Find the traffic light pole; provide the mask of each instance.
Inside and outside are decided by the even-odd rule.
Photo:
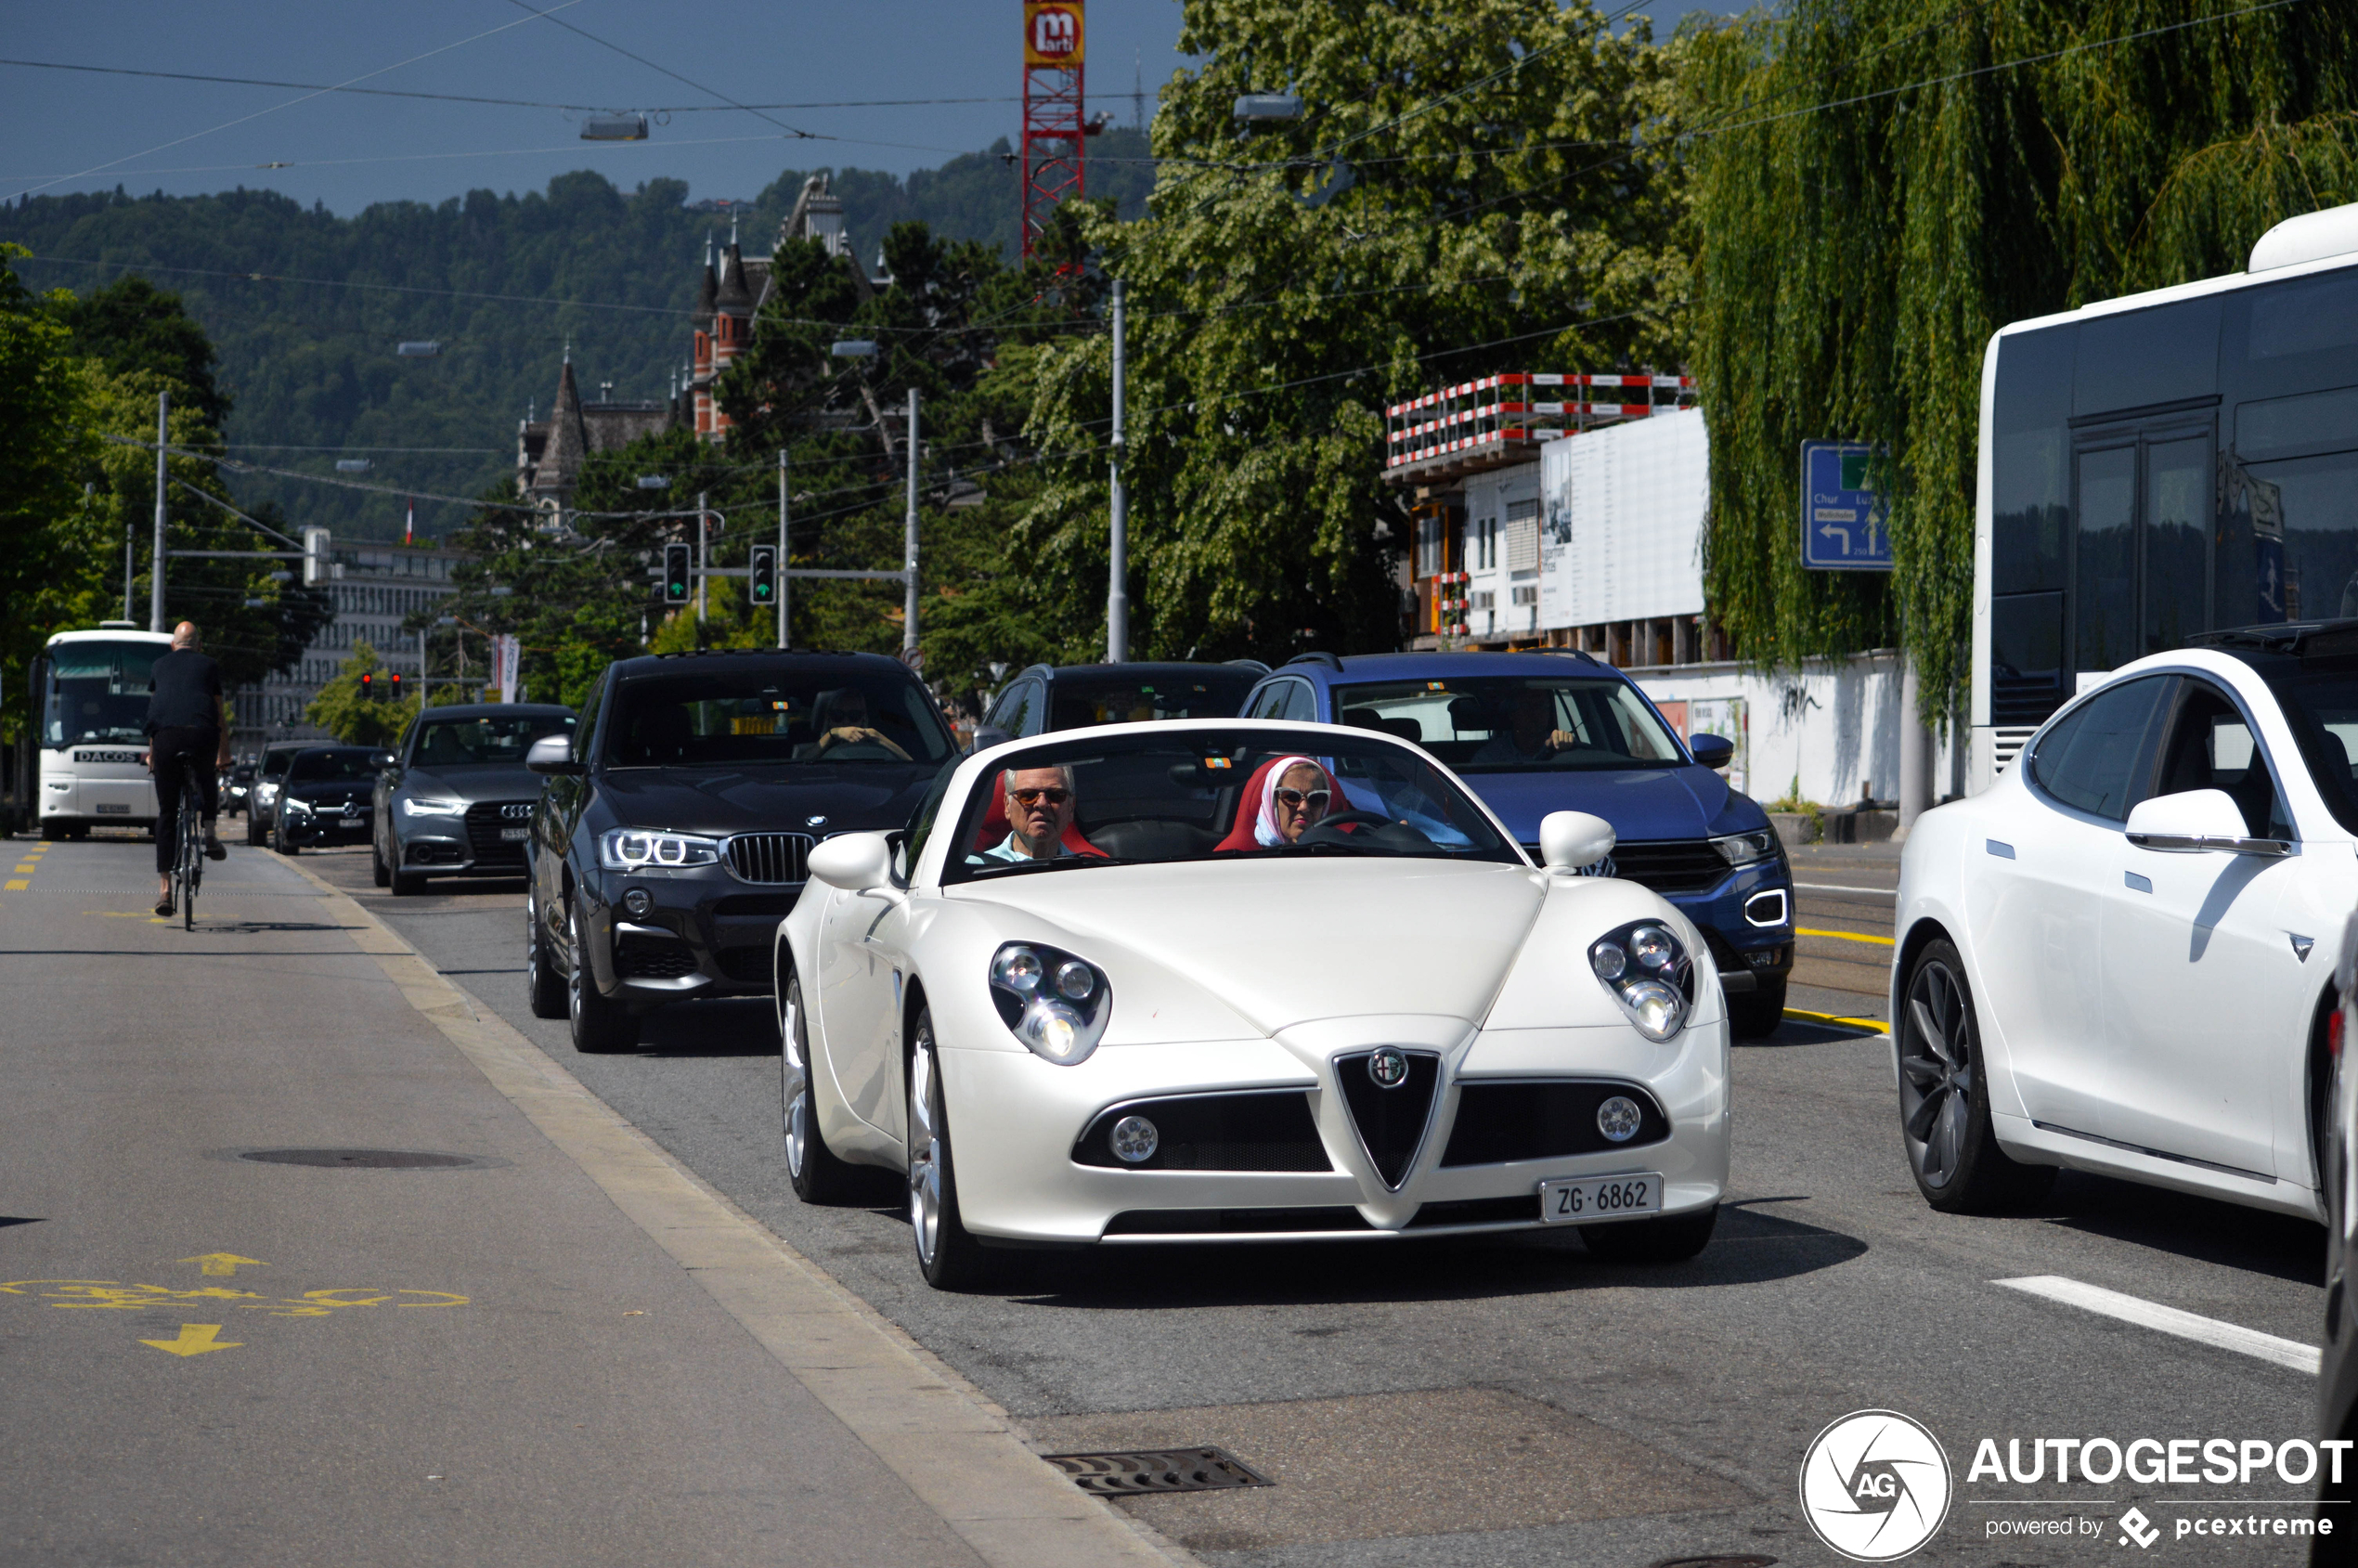
[[[778,568],[776,630],[777,646],[782,649],[790,647],[789,622],[789,590],[786,570],[790,565],[788,548],[789,512],[787,451],[782,447],[778,454]]]
[[[1124,288],[1119,278],[1112,282],[1112,416],[1109,491],[1109,583],[1108,607],[1108,663],[1119,664],[1127,661],[1129,641],[1126,582],[1127,556],[1127,506],[1122,467],[1124,453],[1125,375]]]
[[[905,535],[904,660],[913,663],[912,657],[919,648],[919,532],[918,505],[919,462],[919,393],[913,385],[908,392],[907,432],[907,493]]]
[[[790,648],[795,645],[787,635],[787,621],[785,617],[785,598],[790,591],[786,586],[785,568],[795,563],[795,557],[785,553],[785,448],[778,448],[778,647]]]
[[[167,501],[168,390],[159,391],[158,429],[155,478],[154,534],[151,567],[150,632],[165,633],[165,578]]]
[[[707,590],[706,585],[708,519],[706,509],[706,493],[700,492],[697,517],[696,564],[698,574],[697,595],[697,617],[700,625],[706,619]]]

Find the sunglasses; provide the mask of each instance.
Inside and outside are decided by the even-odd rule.
[[[1306,791],[1282,786],[1275,790],[1275,799],[1289,808],[1300,809],[1307,803],[1314,804],[1323,810],[1331,798],[1330,792],[1323,789]]]
[[[1063,805],[1070,797],[1070,792],[1063,788],[1050,787],[1046,788],[1025,788],[1009,791],[1009,797],[1018,805],[1030,807],[1044,799],[1051,807]]]

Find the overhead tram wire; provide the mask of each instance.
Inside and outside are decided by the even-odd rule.
[[[810,138],[814,134],[790,125],[765,111],[756,109],[619,45],[603,39],[555,16],[554,12],[565,7],[575,0],[565,0],[545,11],[537,10],[525,0],[512,0],[512,4],[535,17],[549,20],[555,25],[715,98],[731,107],[751,113],[797,137]]]
[[[613,106],[314,84],[196,73],[0,58],[0,67],[9,67],[230,84],[261,86],[473,104],[592,113],[605,111]],[[646,107],[644,113],[735,112],[736,109],[789,110],[853,108],[1020,103],[1020,96],[816,101],[744,105],[665,105]]]
[[[157,146],[97,164],[73,175],[53,178],[19,194],[26,196],[54,185],[104,171],[306,102],[327,92],[353,86],[360,83],[523,25],[519,22],[510,22],[353,78],[331,88],[324,88]],[[560,0],[552,10],[581,4],[583,0]]]

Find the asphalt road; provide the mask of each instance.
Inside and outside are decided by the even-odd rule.
[[[1735,1194],[1715,1242],[1695,1263],[1659,1271],[1600,1265],[1569,1237],[1509,1244],[1205,1250],[1044,1258],[1023,1291],[946,1297],[922,1286],[891,1186],[868,1209],[811,1211],[792,1198],[777,1147],[777,1058],[766,1004],[693,1004],[654,1017],[637,1054],[583,1058],[523,1006],[521,885],[440,886],[431,896],[395,901],[367,887],[365,855],[333,854],[317,863],[663,1146],[1006,1406],[1047,1452],[1217,1442],[1279,1480],[1273,1489],[1144,1498],[1130,1507],[1211,1562],[1241,1565],[1641,1563],[1707,1553],[1764,1553],[1789,1563],[1836,1562],[1807,1531],[1794,1502],[1800,1457],[1820,1428],[1859,1408],[1896,1408],[1927,1424],[1958,1467],[1946,1530],[1913,1562],[2053,1563],[2095,1561],[2122,1550],[2113,1521],[2136,1505],[2166,1533],[2142,1558],[2291,1562],[2304,1555],[2277,1539],[2173,1540],[2174,1523],[2226,1509],[2288,1516],[2303,1489],[2262,1474],[2249,1487],[1970,1480],[1966,1470],[1981,1439],[2192,1437],[2294,1439],[2313,1430],[2313,1375],[2032,1296],[1995,1280],[2056,1276],[2307,1345],[2318,1340],[2322,1238],[2314,1226],[2069,1173],[2038,1212],[1985,1220],[1935,1215],[1911,1188],[1899,1148],[1888,1046],[1878,1035],[1796,1021],[1737,1055]],[[1889,939],[1896,850],[1870,845],[1798,853],[1802,929]],[[1793,1005],[1842,1017],[1881,1017],[1887,944],[1806,935]],[[2066,1541],[1990,1533],[2066,1514],[2104,1527]]]
[[[1701,1259],[1665,1270],[1602,1265],[1571,1236],[1507,1243],[1215,1249],[1043,1257],[1020,1291],[947,1297],[922,1286],[890,1183],[871,1208],[810,1211],[792,1198],[777,1147],[777,1055],[765,1003],[692,1004],[655,1017],[636,1054],[584,1058],[523,1005],[521,884],[448,884],[397,901],[369,887],[365,850],[304,857],[678,1160],[1005,1407],[1043,1452],[1218,1443],[1277,1481],[1273,1488],[1143,1498],[1124,1506],[1219,1565],[1641,1564],[1716,1553],[1833,1563],[1796,1507],[1797,1470],[1812,1436],[1846,1412],[1886,1407],[1925,1423],[1954,1466],[1953,1506],[1918,1562],[2300,1562],[2282,1537],[2177,1538],[2182,1521],[2297,1515],[2304,1490],[2263,1471],[2247,1484],[2016,1482],[1967,1471],[1983,1439],[2270,1439],[2310,1432],[2316,1380],[2305,1371],[1995,1283],[2054,1276],[2303,1346],[2317,1341],[2322,1240],[2314,1226],[2072,1174],[2038,1211],[1988,1220],[1937,1216],[1915,1195],[1900,1156],[1887,1043],[1861,1030],[1795,1022],[1738,1053],[1734,1198]],[[635,1384],[586,1374],[624,1333],[599,1312],[661,1289],[660,1271],[619,1237],[605,1245],[648,1270],[616,1293],[609,1263],[571,1254],[590,1216],[534,1147],[528,1131],[451,1083],[392,1092],[371,1067],[359,991],[312,950],[292,901],[206,944],[239,956],[169,965],[210,1042],[184,1069],[159,1071],[120,978],[187,935],[76,913],[132,901],[0,894],[0,981],[8,987],[14,1084],[2,1130],[12,1214],[71,1213],[91,1238],[41,1254],[42,1273],[132,1278],[214,1247],[321,1268],[491,1296],[515,1281],[459,1279],[452,1259],[546,1282],[532,1300],[567,1344],[489,1333],[456,1378],[446,1349],[421,1344],[414,1380],[348,1365],[310,1393],[285,1375],[254,1391],[162,1403],[96,1350],[70,1358],[22,1327],[28,1307],[0,1294],[0,1351],[42,1376],[0,1378],[11,1476],[36,1475],[42,1529],[0,1536],[32,1562],[22,1543],[114,1538],[92,1523],[119,1510],[168,1532],[219,1497],[257,1518],[291,1489],[318,1516],[356,1498],[356,1531],[383,1527],[426,1493],[395,1471],[427,1432],[457,1434],[590,1521],[667,1521],[665,1562],[786,1561],[760,1536],[763,1447],[810,1433],[775,1411],[776,1438],[714,1390],[763,1388],[718,1329],[668,1343],[664,1370],[682,1380],[640,1431],[619,1405]],[[514,1162],[500,1172],[317,1177],[201,1224],[212,1172],[278,1183],[189,1153],[269,1140],[395,1142],[495,1153]],[[1890,885],[1897,861],[1872,848],[1797,855],[1805,930],[1888,935],[1890,901],[1852,890]],[[1806,936],[1792,1003],[1831,1017],[1880,1017],[1885,946]],[[53,849],[32,885],[134,887],[147,847],[91,844]],[[891,1490],[852,1473],[836,1488],[794,1490],[784,1510],[849,1535]],[[384,1212],[334,1199],[329,1180],[406,1183]],[[284,888],[289,868],[236,847],[227,875]],[[228,1554],[89,1551],[55,1561],[226,1561]],[[2149,1550],[2129,1544],[2116,1522],[2133,1506],[2163,1531]],[[411,1516],[405,1539],[430,1543],[473,1513]],[[566,1417],[628,1444],[590,1462]],[[0,1229],[13,1269],[50,1222]],[[292,1095],[304,1131],[252,1107]],[[435,1225],[470,1239],[459,1249],[408,1245]],[[1993,1534],[2065,1518],[2083,1534]]]

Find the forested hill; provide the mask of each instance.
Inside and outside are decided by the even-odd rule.
[[[616,400],[660,400],[693,351],[688,317],[707,237],[728,238],[730,214],[688,202],[685,182],[656,178],[625,193],[596,173],[573,172],[521,197],[478,190],[439,203],[385,202],[347,219],[264,190],[195,197],[70,195],[0,206],[0,240],[23,244],[38,259],[16,262],[29,286],[84,291],[135,270],[182,296],[219,350],[218,382],[234,403],[225,431],[241,460],[333,476],[337,456],[371,456],[375,466],[359,482],[466,497],[512,473],[516,423],[535,399],[545,415],[568,341],[585,397],[610,381]],[[1019,189],[1004,144],[906,177],[849,168],[834,175],[858,254],[871,266],[890,223],[919,218],[947,237],[997,241],[1011,259],[1017,247]],[[404,504],[386,496],[255,473],[233,482],[242,498],[277,500],[292,518],[353,537],[398,538]],[[1134,216],[1152,181],[1146,153],[1140,132],[1112,129],[1091,144],[1090,195],[1113,197]],[[738,214],[745,248],[766,253],[808,171],[786,170]],[[419,501],[418,530],[439,537],[462,520],[463,507]],[[397,358],[397,343],[437,340],[438,358]],[[357,452],[364,447],[449,449]]]

